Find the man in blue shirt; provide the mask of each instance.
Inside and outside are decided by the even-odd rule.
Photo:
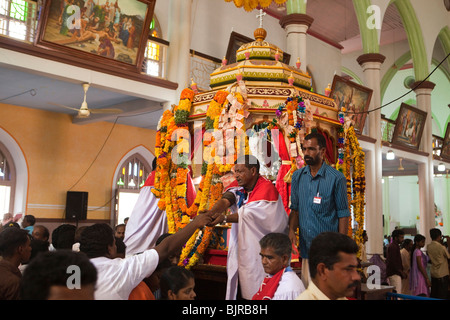
[[[326,164],[323,159],[326,151],[326,142],[324,137],[319,133],[311,133],[305,137],[302,147],[304,158],[307,166],[295,171],[292,177],[291,188],[291,203],[290,207],[291,211],[289,218],[289,236],[293,244],[296,245],[296,231],[299,227],[299,243],[300,255],[302,258],[302,278],[306,288],[309,282],[308,265],[308,255],[311,242],[319,233],[329,231],[347,234],[350,213],[349,211],[347,197],[346,179],[343,174],[334,168]]]

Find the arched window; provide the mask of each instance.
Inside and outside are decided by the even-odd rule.
[[[145,182],[152,170],[151,166],[148,163],[140,154],[134,154],[126,159],[121,166],[115,184],[117,188],[116,191],[115,219],[114,223],[116,224],[123,223],[125,218],[130,216],[139,195],[140,188],[145,184]]]
[[[135,154],[128,159],[122,166],[119,176],[116,182],[117,186],[122,189],[135,190],[139,190],[144,184],[148,176],[151,171],[151,166],[147,162],[147,161],[137,154]]]
[[[1,218],[6,213],[13,213],[14,205],[14,196],[16,179],[15,168],[14,163],[10,154],[4,145],[0,142],[0,208]]]

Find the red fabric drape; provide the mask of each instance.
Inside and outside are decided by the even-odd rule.
[[[290,169],[292,165],[288,164],[282,164],[279,169],[276,181],[276,187],[282,198],[285,209],[289,216],[290,211],[289,206],[289,199],[291,191],[291,185],[287,183],[283,179]],[[275,147],[282,161],[290,161],[289,153],[284,139],[284,135],[278,130],[273,130],[272,128],[271,132]]]
[[[317,132],[323,135],[325,138],[327,146],[327,148],[325,156],[329,164],[335,164],[336,162],[334,149],[333,144],[333,142],[329,136],[323,131],[318,128],[317,127]]]

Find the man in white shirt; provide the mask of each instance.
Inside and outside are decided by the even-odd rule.
[[[290,266],[290,262],[292,251],[292,244],[288,236],[282,233],[269,233],[259,241],[261,249],[260,253],[262,265],[267,275],[262,282],[258,291],[253,297],[253,300],[293,300],[301,293],[305,290],[304,286],[298,275],[294,272]]]
[[[361,279],[357,269],[358,264],[357,257],[358,247],[354,240],[346,235],[335,232],[323,232],[313,239],[310,247],[309,256],[309,268],[311,279],[307,289],[297,297],[297,300],[345,300],[354,295],[355,288],[359,285]]]
[[[211,217],[205,214],[201,214],[185,227],[171,236],[166,238],[158,245],[152,249],[146,250],[139,254],[128,256],[124,259],[116,258],[116,249],[113,231],[109,225],[105,224],[95,224],[86,228],[81,234],[80,245],[80,251],[85,253],[97,269],[98,277],[95,293],[95,300],[127,300],[131,292],[143,279],[148,277],[153,273],[157,266],[159,261],[168,258],[169,255],[180,249],[188,240],[197,228],[201,228],[211,221]]]

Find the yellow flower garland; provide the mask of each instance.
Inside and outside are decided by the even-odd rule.
[[[177,154],[179,163],[175,164],[171,156],[171,151],[175,146],[175,142],[171,140],[173,132],[180,128],[187,128],[187,118],[191,108],[194,95],[191,89],[184,89],[181,95],[179,104],[174,107],[174,111],[165,111],[160,122],[160,127],[157,133],[155,151],[157,158],[157,166],[155,180],[155,188],[151,191],[159,198],[158,206],[166,212],[168,222],[169,232],[174,233],[185,226],[198,211],[210,209],[222,195],[223,187],[219,177],[231,170],[233,164],[227,164],[221,165],[218,159],[204,157],[204,165],[207,172],[202,172],[202,179],[194,202],[188,209],[186,201],[186,194],[187,190],[186,179],[188,172],[187,165],[183,158],[187,148],[185,139],[177,140]],[[190,268],[197,263],[206,250],[213,235],[214,227],[207,227],[202,230],[197,230],[187,242],[180,257],[180,265]],[[206,129],[218,129],[218,121],[224,105],[228,104],[226,99],[229,93],[224,90],[220,90],[216,94],[207,111],[207,116],[205,124]],[[240,104],[244,104],[243,96],[237,93],[235,96]],[[208,147],[214,140],[204,139],[204,147]],[[245,139],[245,154],[249,152],[248,140]],[[241,118],[242,126],[245,132],[244,123],[245,119]],[[243,115],[244,108],[237,111]],[[215,157],[214,151],[210,156]]]
[[[162,210],[164,210],[166,201],[164,195],[165,191],[165,187],[169,181],[170,157],[170,153],[164,152],[169,148],[165,145],[171,143],[171,141],[168,142],[166,138],[168,137],[169,133],[169,127],[171,124],[171,119],[173,119],[173,114],[171,110],[166,110],[161,118],[160,123],[160,127],[157,133],[156,139],[155,152],[156,161],[157,165],[155,177],[154,189],[152,191],[156,197],[161,198],[158,202],[158,207]]]
[[[262,8],[268,8],[272,2],[272,1],[279,5],[280,5],[286,2],[288,0],[226,0],[224,1],[229,2],[233,1],[235,5],[235,6],[239,8],[244,7],[245,10],[249,12],[253,10],[259,6]]]
[[[206,166],[206,173],[202,171],[202,177],[199,188],[193,205],[188,210],[189,216],[200,211],[211,209],[215,202],[220,199],[222,193],[221,190],[222,185],[221,182],[213,183],[213,174],[217,173],[217,166],[215,160],[205,156],[209,156],[208,152],[204,152],[204,166]],[[199,262],[197,261],[202,257],[208,246],[213,233],[214,227],[207,227],[200,231],[198,230],[188,241],[182,251],[180,258],[179,265],[189,269]],[[220,89],[216,94],[209,106],[206,113],[205,130],[217,129],[217,123],[227,96],[228,92]],[[204,139],[204,147],[207,147],[214,143],[213,139]],[[219,192],[213,190],[219,189]]]
[[[349,206],[351,205],[353,209],[353,214],[357,224],[357,228],[353,236],[356,243],[359,245],[363,242],[362,235],[364,228],[365,198],[365,167],[364,160],[365,154],[360,146],[353,126],[349,126],[345,131],[345,146],[344,163],[340,166],[347,180],[347,194]],[[349,222],[349,236],[352,236],[351,224]]]
[[[184,155],[189,152],[187,140],[181,139],[177,140],[178,154],[177,165],[174,164],[170,154],[175,146],[175,141],[171,140],[174,132],[178,129],[187,129],[187,120],[195,93],[189,88],[182,90],[179,106],[174,106],[174,111],[166,110],[161,118],[156,138],[155,152],[157,159],[157,164],[154,188],[152,192],[159,198],[158,207],[166,212],[168,222],[169,232],[174,233],[185,226],[190,220],[187,214],[187,207],[186,198],[187,188],[186,184],[188,171]],[[176,202],[171,200],[176,198]]]
[[[221,198],[223,190],[223,183],[217,178],[230,171],[234,164],[222,164],[222,160],[214,153],[215,159],[208,162],[206,168],[206,173],[202,177],[201,185],[202,189],[196,196],[201,198],[198,207],[199,211],[211,209],[216,202]],[[208,247],[213,235],[214,227],[207,227],[200,233],[194,234],[190,239],[183,250],[181,255],[179,265],[184,266],[188,269],[195,265],[202,256]],[[223,108],[229,103],[225,100],[228,95],[228,91],[219,91],[216,94],[207,111],[207,117],[205,129],[211,129],[218,130],[219,124],[219,117]],[[239,103],[244,104],[244,100],[241,94],[237,93],[235,95]],[[248,139],[245,140],[245,154],[249,153]],[[245,133],[245,119],[243,116],[241,120],[243,130]],[[204,142],[205,147],[215,142],[214,141]],[[235,150],[237,150],[238,139],[235,136]],[[237,113],[244,114],[244,108],[240,108]],[[234,161],[237,155],[235,153]]]

